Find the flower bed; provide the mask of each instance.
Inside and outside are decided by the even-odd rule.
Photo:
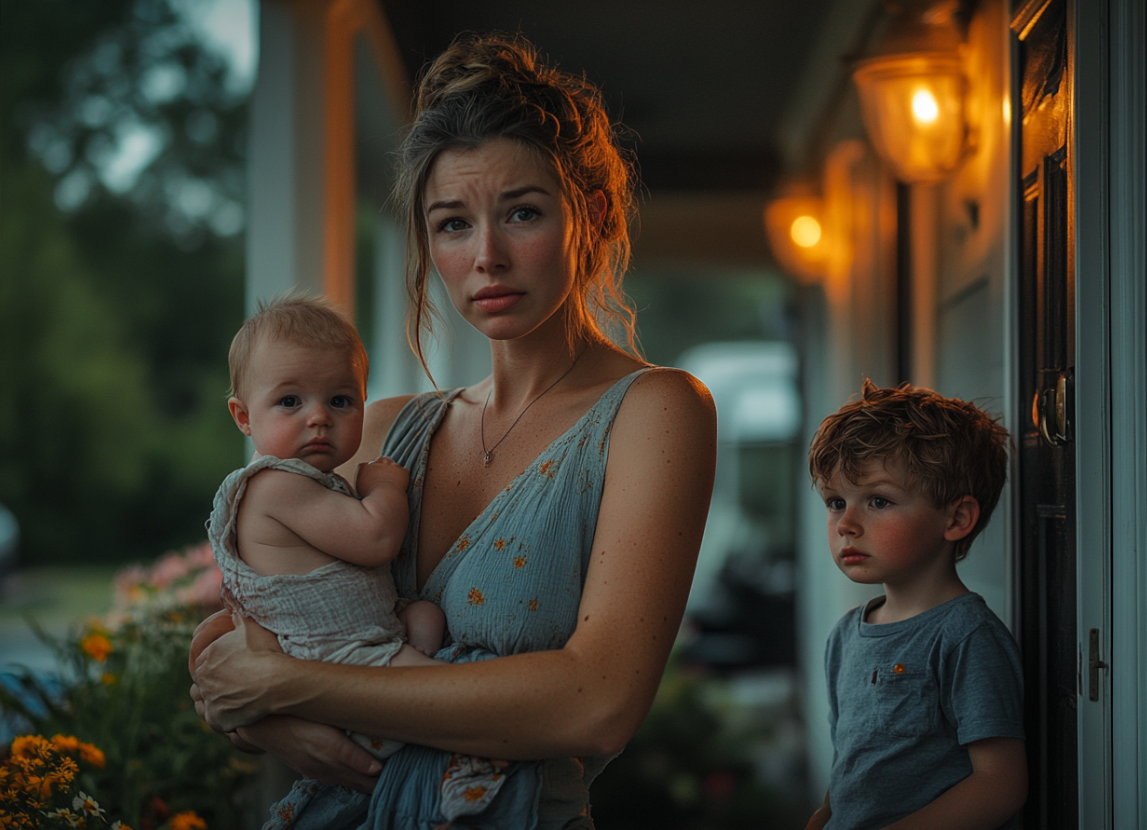
[[[189,696],[188,645],[196,624],[219,607],[219,575],[207,545],[165,555],[150,567],[134,566],[122,570],[115,580],[115,608],[105,619],[84,622],[62,638],[51,637],[28,621],[55,655],[56,671],[47,677],[23,668],[16,673],[15,688],[0,686],[0,706],[8,718],[16,717],[27,734],[15,739],[0,770],[0,828],[44,827],[130,827],[136,830],[226,830],[243,826],[242,790],[255,772],[255,764],[199,721]]]

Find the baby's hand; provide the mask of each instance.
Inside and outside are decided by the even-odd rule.
[[[360,495],[365,495],[377,487],[384,484],[392,484],[405,492],[409,479],[409,474],[408,470],[386,457],[381,457],[372,462],[359,464],[356,473],[356,486]]]

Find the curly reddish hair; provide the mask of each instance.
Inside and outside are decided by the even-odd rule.
[[[938,509],[968,494],[976,499],[981,513],[973,530],[957,544],[956,560],[965,558],[972,542],[987,525],[1007,480],[1009,433],[996,419],[973,404],[905,383],[895,388],[879,388],[866,379],[858,400],[851,401],[822,422],[809,448],[809,472],[815,484],[824,485],[838,472],[854,483],[872,461],[899,466],[908,478],[904,485],[923,494]]]

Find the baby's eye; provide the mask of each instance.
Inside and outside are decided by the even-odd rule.
[[[891,503],[887,498],[877,496],[872,498],[870,503],[873,508],[878,509],[883,509],[891,505]]]
[[[527,222],[533,220],[541,215],[539,210],[532,206],[521,206],[516,208],[510,213],[510,222]]]
[[[343,395],[336,395],[331,400],[331,405],[336,408],[343,408],[350,407],[352,404],[350,397]]]
[[[279,405],[288,408],[293,408],[299,405],[299,400],[297,396],[289,395],[280,399]]]
[[[826,500],[827,509],[836,511],[845,509],[845,503],[843,499],[839,498],[832,498]]]

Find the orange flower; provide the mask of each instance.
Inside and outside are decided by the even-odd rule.
[[[91,765],[98,768],[104,768],[106,761],[104,753],[98,748],[92,744],[81,742],[79,748],[79,753],[82,760]]]
[[[174,814],[170,820],[170,826],[171,830],[206,830],[207,826],[206,822],[193,811],[188,811]]]
[[[513,564],[515,568],[519,569],[523,567],[526,563],[526,556],[518,556],[513,559]]]
[[[485,601],[483,594],[476,588],[471,588],[468,594],[468,604],[473,605],[482,605]]]
[[[528,601],[527,605],[529,612],[536,612],[539,607],[539,601],[536,597]]]
[[[80,648],[94,660],[100,663],[104,663],[109,655],[113,650],[112,644],[108,638],[102,634],[97,632],[92,632],[85,636],[80,642]]]
[[[79,751],[80,743],[78,739],[73,736],[67,736],[60,734],[56,734],[51,740],[52,745],[61,752],[67,752],[74,753]]]

